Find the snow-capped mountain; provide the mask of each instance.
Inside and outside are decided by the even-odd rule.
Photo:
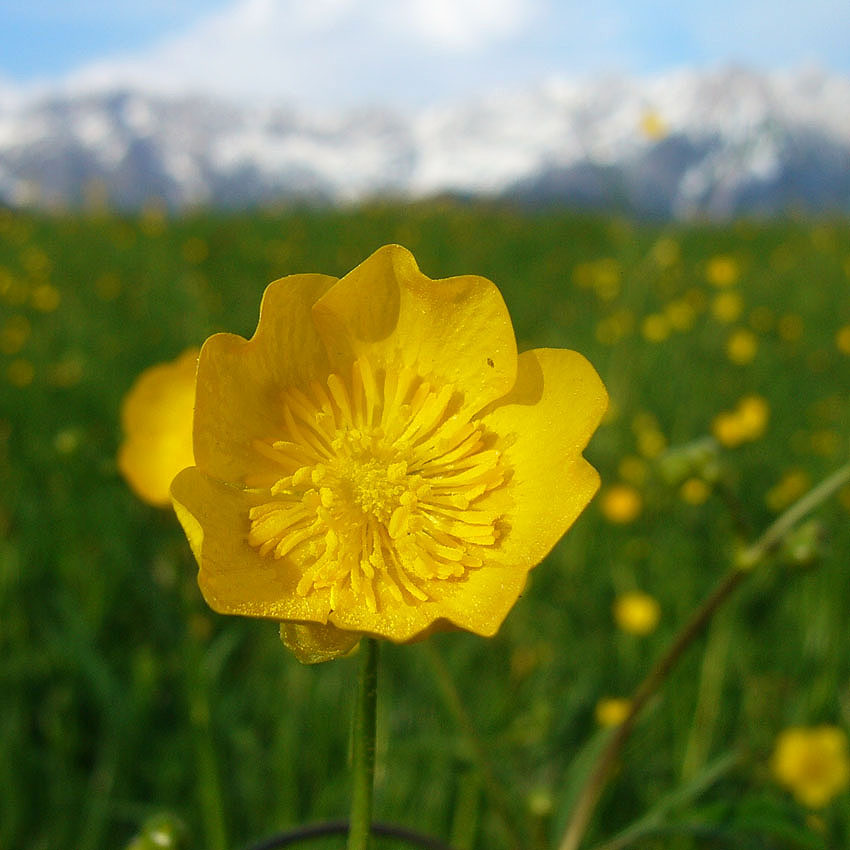
[[[850,212],[850,79],[814,70],[770,74],[728,67],[713,71],[684,71],[647,78],[615,77],[548,81],[532,88],[407,113],[384,108],[315,112],[267,102],[245,103],[205,96],[148,94],[142,91],[21,93],[0,85],[0,202],[12,205],[73,206],[84,202],[94,186],[119,208],[131,208],[157,198],[176,208],[202,204],[238,207],[296,198],[343,203],[381,195],[416,198],[445,193],[622,209],[661,216],[768,214],[791,208]]]

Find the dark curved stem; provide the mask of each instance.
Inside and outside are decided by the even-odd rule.
[[[248,846],[243,850],[276,850],[302,842],[334,835],[347,835],[349,830],[349,821],[339,820],[301,826],[288,831],[279,833],[257,843]],[[371,831],[372,835],[394,838],[425,850],[454,850],[448,845],[434,837],[422,834],[394,824],[371,823]]]

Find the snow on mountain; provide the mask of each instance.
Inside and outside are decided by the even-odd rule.
[[[727,215],[776,212],[788,208],[850,211],[850,79],[815,70],[766,74],[736,67],[711,71],[688,70],[645,78],[618,76],[549,80],[536,86],[406,113],[385,109],[311,112],[267,101],[239,102],[212,96],[155,94],[142,91],[44,91],[27,95],[0,84],[0,201],[11,205],[72,206],[82,203],[92,184],[98,184],[116,206],[130,209],[156,197],[176,208],[204,204],[238,207],[296,198],[345,203],[379,195],[420,198],[440,193],[505,197],[528,203],[548,202],[623,209],[660,216]]]

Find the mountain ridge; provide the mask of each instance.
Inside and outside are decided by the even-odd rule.
[[[810,68],[791,72],[764,72],[728,67],[709,71],[685,70],[643,78],[613,75],[582,79],[553,78],[526,88],[410,111],[376,107],[323,112],[271,101],[241,102],[198,94],[150,94],[138,90],[46,91],[25,95],[6,88],[0,98],[0,204],[51,208],[79,207],[96,191],[118,209],[133,209],[155,198],[178,210],[199,205],[238,208],[295,200],[342,204],[387,196],[410,200],[448,194],[595,208],[613,207],[643,215],[685,218],[778,213],[789,209],[850,213],[850,78]]]

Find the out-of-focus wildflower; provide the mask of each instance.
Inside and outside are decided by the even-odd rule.
[[[607,521],[617,524],[627,524],[632,522],[640,515],[643,504],[642,498],[637,489],[627,484],[613,484],[604,489],[600,498],[600,508]]]
[[[656,417],[648,411],[644,411],[635,415],[631,423],[639,453],[644,457],[650,459],[658,457],[667,447],[667,440],[660,428]]]
[[[194,423],[195,466],[181,472],[172,484],[173,501],[199,565],[199,584],[208,603],[219,612],[279,620],[282,640],[304,662],[318,662],[344,654],[365,634],[405,643],[445,629],[462,629],[486,636],[494,634],[525,586],[527,576],[579,515],[598,487],[599,476],[580,454],[605,411],[607,395],[597,374],[581,354],[544,348],[517,355],[513,328],[501,295],[490,281],[473,275],[433,281],[422,274],[407,249],[385,245],[341,280],[318,274],[294,275],[271,284],[264,294],[257,331],[250,340],[224,333],[208,339],[200,353]]]
[[[790,791],[801,804],[812,809],[823,808],[838,794],[845,790],[850,782],[850,760],[847,735],[843,730],[834,726],[825,725],[816,727],[791,727],[781,732],[777,739],[771,763],[771,767],[776,780]]]
[[[640,453],[645,457],[651,459],[658,457],[667,448],[667,439],[660,430],[654,429],[641,430],[637,435],[637,442]]]
[[[35,310],[46,313],[55,311],[58,307],[61,301],[61,294],[57,288],[51,284],[47,283],[43,283],[34,287],[30,294],[31,304]]]
[[[769,419],[770,411],[768,403],[763,397],[756,395],[749,395],[740,400],[735,410],[722,412],[715,417],[712,424],[712,433],[721,445],[731,449],[744,443],[754,441],[762,437],[766,430]]]
[[[626,455],[620,461],[618,465],[618,472],[621,479],[637,487],[643,486],[646,482],[649,474],[649,467],[647,462],[644,458],[632,455]]]
[[[121,414],[124,439],[119,449],[117,461],[120,471],[136,495],[148,504],[164,508],[170,504],[170,484],[178,472],[194,463],[192,447],[192,415],[195,393],[195,377],[198,349],[189,349],[174,361],[153,366],[142,372],[124,398]]]
[[[678,242],[670,237],[660,237],[652,247],[651,251],[651,255],[656,264],[663,269],[669,268],[675,265],[680,261],[681,255],[681,250]]]
[[[577,285],[594,290],[599,298],[604,301],[611,301],[620,293],[622,270],[620,263],[615,258],[601,258],[597,260],[578,264],[573,270],[573,279]]]
[[[740,316],[743,310],[743,301],[740,295],[737,291],[724,291],[717,294],[712,303],[711,309],[714,316],[720,321],[728,323],[736,321]]]
[[[655,343],[661,342],[665,340],[670,336],[671,330],[671,325],[669,320],[663,313],[653,313],[644,317],[641,326],[641,332],[643,336],[647,341]]]
[[[738,262],[733,257],[726,255],[717,255],[709,260],[707,264],[705,273],[707,281],[714,286],[721,288],[727,287],[735,284],[739,280],[740,274],[740,267]]]
[[[15,314],[7,319],[0,329],[0,352],[9,355],[18,353],[29,339],[31,332],[31,324],[28,318],[21,314]]]
[[[620,629],[630,634],[641,636],[647,635],[654,631],[658,624],[660,617],[660,607],[658,601],[650,595],[639,591],[635,591],[619,595],[614,602],[613,611],[615,622]]]
[[[606,728],[610,728],[618,726],[625,720],[631,710],[632,702],[628,698],[614,697],[600,699],[596,704],[594,713],[596,722],[600,727]]]
[[[595,334],[598,341],[603,344],[614,345],[632,332],[635,322],[633,314],[627,310],[619,310],[611,315],[604,318],[597,324]]]
[[[689,504],[697,506],[704,504],[711,494],[711,488],[702,478],[692,477],[685,480],[680,487],[679,493],[682,500]]]
[[[671,327],[680,332],[690,330],[693,326],[696,319],[696,310],[687,298],[678,298],[668,303],[665,309],[664,314],[668,321]]]
[[[757,354],[758,346],[758,341],[753,332],[746,328],[737,328],[730,336],[727,341],[726,348],[726,352],[730,361],[738,365],[746,365],[752,362]]]
[[[835,338],[836,346],[840,352],[846,355],[850,355],[850,325],[845,325],[838,330]]]
[[[809,475],[805,470],[798,468],[787,470],[776,484],[767,491],[765,498],[766,505],[774,512],[780,512],[802,496],[811,487],[811,480]]]
[[[830,429],[818,429],[813,431],[810,437],[810,445],[813,453],[821,456],[830,458],[835,457],[840,453],[845,443],[846,437]]]
[[[658,112],[654,110],[647,110],[642,114],[640,122],[640,129],[645,136],[652,141],[658,141],[664,138],[668,134],[669,129],[666,123]]]

